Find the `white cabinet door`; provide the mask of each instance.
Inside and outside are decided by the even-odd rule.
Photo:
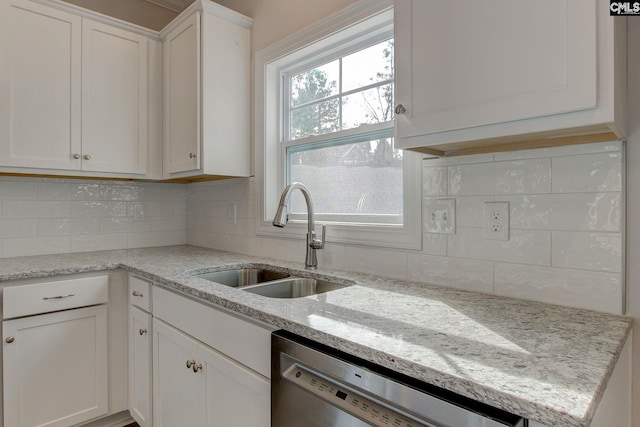
[[[81,161],[72,156],[80,153],[81,53],[81,17],[24,0],[5,0],[0,3],[0,166],[77,170],[81,168]]]
[[[16,319],[3,322],[3,359],[4,425],[14,427],[67,427],[106,414],[108,409],[107,326],[106,305],[91,307]]]
[[[153,319],[154,334],[154,427],[186,426],[193,427],[211,427],[235,425],[253,427],[270,426],[270,384],[269,380],[174,328],[157,319]]]
[[[165,105],[164,124],[165,128],[164,143],[164,173],[175,173],[196,170],[200,168],[200,66],[200,13],[198,12],[175,28],[167,35],[164,43],[164,65]]]
[[[406,107],[406,113],[397,115],[397,137],[404,138],[596,108],[597,103],[597,67],[596,0],[541,0],[532,2],[500,0],[450,2],[438,0],[395,0],[396,102]]]
[[[206,418],[206,377],[200,372],[194,372],[192,362],[203,363],[197,361],[199,344],[193,339],[164,323],[153,318],[153,418],[155,427],[174,427],[179,426],[204,427]]]
[[[221,355],[205,346],[201,346],[201,358],[204,362],[203,367],[207,385],[206,403],[207,411],[207,427],[231,426],[270,427],[270,381],[232,360]]]
[[[129,403],[128,408],[132,417],[133,417],[140,427],[152,427],[151,415],[152,411],[152,344],[151,315],[133,306],[129,306]]]
[[[83,28],[82,65],[82,155],[83,171],[141,174],[145,174],[147,166],[147,73],[148,40],[144,36],[90,20],[84,19],[82,24]]]

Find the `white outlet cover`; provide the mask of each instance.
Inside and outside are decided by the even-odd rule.
[[[487,240],[494,240],[509,241],[510,224],[510,213],[509,202],[485,202],[484,219],[484,225],[483,229],[484,233],[484,238]]]
[[[431,233],[455,234],[455,211],[456,199],[426,199],[424,203],[424,208],[425,216],[424,220],[426,232]]]

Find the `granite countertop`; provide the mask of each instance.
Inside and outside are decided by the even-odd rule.
[[[282,328],[418,379],[550,426],[580,427],[589,425],[631,328],[631,320],[627,317],[463,291],[424,284],[387,279],[363,274],[321,269],[310,272],[300,263],[285,262],[188,246],[167,247],[0,259],[0,281],[121,268],[134,272],[161,285],[235,311],[278,328]],[[194,277],[194,273],[212,271],[246,264],[275,266],[294,271],[295,275],[329,276],[352,286],[315,296],[295,299],[271,299]]]

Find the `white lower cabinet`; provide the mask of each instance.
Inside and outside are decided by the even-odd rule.
[[[176,329],[155,318],[153,322],[154,338],[154,389],[155,427],[168,427],[184,425],[210,427],[236,425],[249,427],[270,426],[270,384],[268,380]]]
[[[148,280],[129,275],[129,412],[141,427],[210,427],[236,425],[246,427],[270,427],[270,338],[272,329],[230,312],[197,301],[153,285]]]
[[[3,321],[3,357],[4,427],[66,427],[107,414],[108,409],[107,342],[107,305],[90,307]]]
[[[150,314],[132,305],[129,308],[129,329],[128,333],[129,337],[129,387],[128,400],[130,413],[140,427],[149,427],[153,426],[151,417],[152,413],[151,399],[152,395],[152,361],[151,357],[152,353],[152,339],[151,326],[152,318]]]

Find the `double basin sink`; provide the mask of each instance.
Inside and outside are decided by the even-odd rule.
[[[297,298],[320,294],[350,286],[350,284],[344,284],[313,278],[293,277],[289,273],[262,267],[246,267],[200,274],[195,276],[228,286],[242,289],[244,291],[272,298]]]

